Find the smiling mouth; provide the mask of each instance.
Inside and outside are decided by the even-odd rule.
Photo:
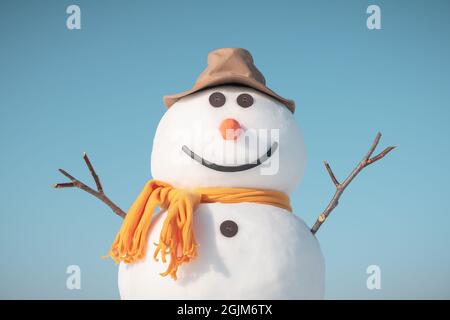
[[[255,163],[251,163],[234,166],[226,166],[217,164],[209,161],[201,157],[191,150],[185,145],[182,146],[182,151],[195,161],[210,169],[217,171],[224,172],[236,172],[248,170],[256,167],[260,165],[270,158],[272,154],[276,151],[278,147],[278,143],[274,142],[271,147],[267,150],[265,154],[258,158]]]

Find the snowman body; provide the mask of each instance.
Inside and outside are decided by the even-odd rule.
[[[196,211],[194,224],[199,248],[198,257],[193,261],[180,267],[177,281],[159,275],[166,270],[167,265],[154,260],[153,255],[165,213],[161,214],[156,220],[148,240],[148,249],[146,257],[141,261],[131,264],[121,263],[119,269],[119,290],[122,299],[322,299],[324,290],[324,263],[318,242],[304,222],[295,215],[285,210],[268,205],[248,203],[230,204],[200,204]],[[221,233],[221,225],[230,221],[235,222],[238,228],[234,236],[228,237]]]
[[[153,257],[155,246],[158,242],[165,211],[155,217],[150,228],[147,250],[145,258],[130,264],[121,263],[119,269],[119,286],[121,298],[126,299],[321,299],[324,293],[324,261],[318,242],[306,224],[295,214],[272,205],[245,202],[233,204],[215,203],[200,203],[194,213],[194,231],[198,245],[198,255],[194,260],[179,267],[176,280],[159,275],[168,267],[161,261],[155,261]],[[265,189],[291,194],[303,174],[306,158],[302,135],[291,111],[280,102],[255,89],[233,85],[224,85],[205,89],[180,99],[168,109],[160,121],[153,142],[151,169],[153,178],[166,182],[177,188],[188,190],[219,187]],[[230,234],[224,234],[222,224],[227,221],[236,229]],[[229,136],[223,130],[228,126],[238,134]]]

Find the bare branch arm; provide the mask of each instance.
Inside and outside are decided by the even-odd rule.
[[[126,216],[126,213],[121,209],[105,195],[100,180],[93,167],[86,153],[84,153],[83,158],[95,182],[97,187],[97,191],[91,188],[62,169],[58,170],[72,182],[67,183],[63,183],[55,184],[53,188],[65,188],[76,187],[92,195],[100,200],[110,207],[117,215],[123,218]]]
[[[371,158],[371,157],[377,146],[379,142],[381,137],[381,133],[378,133],[368,152],[355,168],[343,182],[339,183],[329,165],[325,160],[324,162],[325,166],[332,180],[336,187],[336,190],[331,200],[323,212],[319,216],[310,231],[314,234],[316,233],[332,211],[338,204],[339,199],[346,188],[355,177],[366,167],[382,158],[395,148],[395,146],[391,146],[386,148],[382,152],[375,156]]]

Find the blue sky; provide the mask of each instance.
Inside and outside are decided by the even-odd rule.
[[[308,155],[305,177],[292,196],[294,211],[311,226],[335,191],[321,162],[328,159],[339,179],[343,178],[366,152],[377,131],[384,133],[379,147],[395,144],[399,147],[385,159],[364,170],[350,186],[318,235],[327,263],[326,298],[387,299],[450,298],[450,213],[448,207],[450,170],[446,162],[449,157],[450,119],[450,4],[446,1],[201,1],[4,1],[0,2],[0,251],[0,298],[118,299],[117,268],[112,261],[99,258],[106,253],[121,222],[105,205],[78,190],[53,190],[51,185],[65,180],[57,171],[60,166],[87,182],[92,182],[80,156],[88,151],[109,196],[124,209],[129,206],[150,176],[150,154],[154,132],[164,110],[161,96],[188,89],[205,65],[207,52],[220,47],[243,47],[250,50],[272,89],[297,101],[296,118],[303,128]],[[82,290],[66,290],[66,267],[73,264],[80,265],[82,272]],[[66,29],[66,7],[71,4],[79,4],[82,14],[82,30]],[[382,17],[382,30],[366,29],[366,7],[371,4],[380,5]],[[366,267],[373,264],[381,267],[381,290],[367,290],[366,285]]]

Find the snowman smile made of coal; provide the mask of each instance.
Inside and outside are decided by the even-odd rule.
[[[153,179],[148,182],[126,214],[104,194],[100,181],[85,153],[84,159],[97,185],[97,192],[63,170],[59,169],[72,182],[59,184],[54,187],[78,187],[102,200],[116,213],[125,218],[108,254],[119,264],[118,280],[121,299],[320,299],[324,297],[325,264],[319,244],[314,234],[335,206],[344,189],[365,166],[380,159],[394,147],[389,147],[377,156],[370,158],[380,138],[379,134],[368,153],[345,181],[339,184],[327,163],[327,169],[336,187],[335,196],[311,229],[294,212],[290,205],[289,195],[302,177],[306,159],[302,135],[293,115],[295,110],[294,102],[280,96],[266,86],[264,77],[254,64],[252,56],[247,50],[238,48],[222,48],[208,54],[208,65],[189,91],[163,98],[168,109],[160,121],[154,138],[151,159],[151,171]]]

